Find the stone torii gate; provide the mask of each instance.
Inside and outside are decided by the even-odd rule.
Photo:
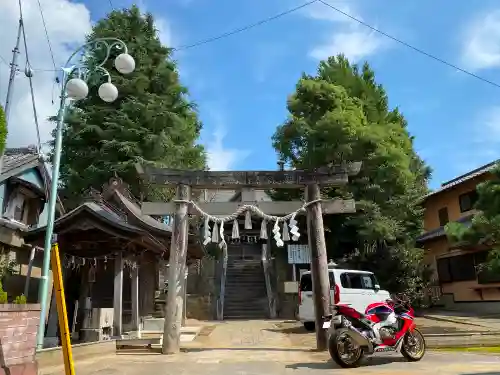
[[[249,211],[256,213],[265,219],[274,220],[276,229],[279,223],[291,218],[290,228],[296,214],[306,210],[309,246],[311,253],[311,272],[312,276],[315,312],[317,350],[327,349],[327,333],[322,328],[322,317],[329,314],[330,294],[326,248],[322,214],[352,213],[356,211],[354,200],[341,200],[321,201],[320,186],[340,186],[348,183],[348,177],[359,173],[362,162],[356,162],[322,168],[312,172],[299,170],[289,171],[191,171],[164,169],[147,166],[137,165],[136,168],[141,178],[150,184],[165,187],[176,187],[176,199],[172,202],[143,202],[142,207],[142,214],[162,216],[174,214],[173,229],[169,262],[168,287],[162,353],[167,354],[179,353],[180,347],[180,337],[184,303],[185,273],[187,249],[188,223],[188,215],[201,213],[205,216],[218,215],[228,215],[231,221],[239,214]],[[191,189],[242,189],[247,188],[270,189],[301,188],[306,188],[306,203],[297,201],[277,202],[261,202],[252,206],[239,202],[220,202],[198,203],[191,201]],[[273,231],[278,245],[283,246],[279,233]],[[226,246],[223,236],[223,223],[221,223],[221,248]],[[281,218],[271,215],[288,215]]]

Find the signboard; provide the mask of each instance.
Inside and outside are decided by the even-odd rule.
[[[308,245],[294,244],[289,244],[287,249],[288,253],[288,264],[311,264],[311,255],[310,250]]]

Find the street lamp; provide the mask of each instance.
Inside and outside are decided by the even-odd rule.
[[[107,82],[100,85],[98,92],[99,97],[106,102],[112,102],[118,98],[118,90],[111,80],[110,74],[103,66],[108,60],[113,49],[123,52],[115,58],[114,67],[122,74],[132,73],[135,69],[135,62],[132,56],[128,54],[127,46],[122,40],[115,38],[100,38],[91,41],[78,48],[69,58],[62,69],[62,83],[60,99],[60,105],[57,117],[54,158],[51,184],[44,250],[42,273],[38,299],[41,305],[40,322],[37,337],[37,348],[43,348],[45,329],[45,318],[47,314],[48,278],[55,217],[55,211],[57,198],[62,140],[62,130],[67,100],[80,100],[87,97],[89,90],[86,80],[91,76],[99,73],[107,77]],[[100,64],[88,66],[80,66],[70,65],[73,58],[77,55],[85,52],[90,48],[104,50],[105,56]]]

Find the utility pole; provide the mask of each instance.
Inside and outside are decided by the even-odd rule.
[[[323,222],[320,189],[318,184],[315,183],[306,185],[306,202],[318,202],[310,204],[307,208],[307,222],[309,247],[311,252],[311,270],[313,289],[313,299],[315,311],[316,339],[318,351],[324,351],[327,347],[327,330],[322,329],[323,317],[329,314],[330,308],[330,290],[328,270],[328,264]]]
[[[13,50],[13,55],[12,60],[10,66],[11,66],[5,106],[4,110],[7,127],[8,129],[9,121],[10,109],[12,102],[12,97],[14,85],[15,78],[18,66],[17,61],[19,53],[19,50],[23,25],[23,20],[20,18],[16,42],[16,44]],[[2,173],[3,167],[4,151],[6,150],[3,150],[0,156],[0,176]]]

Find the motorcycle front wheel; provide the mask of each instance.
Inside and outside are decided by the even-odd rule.
[[[425,340],[422,334],[418,329],[414,329],[413,332],[407,332],[403,340],[402,348],[401,352],[405,359],[412,362],[420,361],[424,357],[426,349],[426,345]]]
[[[363,350],[352,338],[349,333],[349,330],[345,328],[341,328],[336,330],[329,338],[328,347],[331,357],[341,368],[354,368],[360,366],[363,355]]]

